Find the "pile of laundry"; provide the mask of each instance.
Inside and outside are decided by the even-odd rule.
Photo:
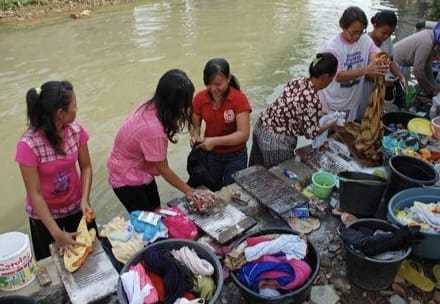
[[[176,208],[165,208],[156,210],[156,212],[134,211],[130,214],[130,219],[126,220],[121,217],[115,217],[109,223],[104,225],[100,233],[101,237],[107,238],[111,246],[111,251],[118,262],[125,264],[138,252],[146,245],[155,241],[161,238],[174,238],[194,240],[198,236],[198,231],[195,225],[186,215]]]
[[[423,232],[440,233],[440,202],[426,204],[424,203],[415,201],[413,205],[410,207],[400,210],[396,213],[396,217],[401,224],[409,226],[419,226]]]
[[[145,251],[140,262],[130,267],[128,272],[122,273],[121,278],[122,284],[129,304],[150,304],[154,303],[177,304],[208,303],[212,298],[216,289],[216,284],[214,280],[214,276],[215,270],[213,265],[208,261],[199,257],[194,249],[185,246],[178,249],[169,250],[154,248],[150,248]]]
[[[423,236],[420,233],[418,227],[402,227],[393,231],[386,231],[379,229],[373,229],[363,226],[359,226],[355,228],[342,228],[340,232],[340,236],[346,246],[362,255],[379,260],[391,260],[403,257],[410,246],[420,241]]]
[[[308,280],[312,273],[312,268],[306,258],[308,246],[306,241],[297,235],[291,234],[269,234],[248,238],[226,255],[225,264],[229,269],[233,271],[241,283],[253,291],[267,298],[276,297],[293,291],[303,286]]]

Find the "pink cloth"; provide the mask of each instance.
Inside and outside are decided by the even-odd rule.
[[[247,246],[251,247],[259,244],[260,243],[273,240],[274,238],[274,236],[270,235],[262,235],[260,236],[250,237],[246,239]]]
[[[113,188],[128,186],[137,186],[151,183],[154,176],[159,175],[154,165],[155,162],[166,160],[168,140],[162,124],[158,118],[155,106],[151,104],[147,106],[143,105],[129,115],[117,133],[115,140],[107,165],[109,176],[109,182]]]
[[[64,135],[62,148],[66,154],[57,154],[48,141],[42,131],[35,132],[29,129],[24,134],[17,144],[15,159],[20,165],[36,168],[40,181],[41,193],[49,208],[53,217],[58,218],[72,214],[80,210],[80,205],[82,190],[79,174],[76,165],[79,158],[79,148],[86,145],[89,137],[87,133],[77,122],[73,122],[64,128]],[[32,218],[37,218],[32,207],[32,202],[28,193],[25,200],[26,211]]]
[[[144,304],[150,304],[157,303],[159,300],[158,294],[156,289],[153,284],[150,278],[146,272],[143,266],[139,263],[134,266],[130,266],[130,271],[134,271],[138,273],[140,280],[140,290],[142,290],[144,286],[148,284],[149,285],[153,287],[147,297],[144,298]]]
[[[303,260],[298,260],[294,259],[288,260],[284,257],[264,256],[257,260],[257,262],[285,262],[289,263],[294,270],[295,274],[295,279],[290,283],[284,286],[278,285],[275,280],[280,277],[285,276],[285,272],[275,271],[269,271],[262,274],[260,278],[261,280],[270,280],[275,284],[277,289],[290,290],[294,290],[299,288],[304,285],[309,278],[311,274],[312,270],[310,266]],[[264,282],[259,284],[264,284]]]
[[[172,216],[162,215],[162,221],[164,225],[168,228],[168,233],[171,238],[188,239],[195,240],[198,234],[197,228],[193,222],[189,219],[187,215],[186,215],[176,208],[164,208],[156,211],[160,213],[160,210],[167,210],[172,211],[177,213],[177,216]]]

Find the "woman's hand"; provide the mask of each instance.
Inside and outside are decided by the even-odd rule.
[[[213,138],[211,138],[207,137],[209,138],[204,138],[202,142],[198,145],[197,144],[197,148],[200,148],[205,151],[209,151],[214,150],[212,149],[216,146],[215,143],[215,139]]]
[[[96,217],[94,212],[90,206],[89,202],[86,200],[82,200],[81,203],[81,208],[83,215],[84,217],[85,215],[86,221],[87,223],[91,223],[95,218]]]
[[[85,246],[85,244],[76,241],[75,238],[78,233],[77,232],[73,233],[66,232],[62,230],[59,230],[58,232],[53,235],[53,237],[58,248],[59,248],[60,252],[64,253],[66,250],[70,250],[75,254],[77,254],[74,248],[74,246]]]
[[[199,144],[203,141],[199,135],[193,135],[195,136],[191,136],[190,141],[190,145],[193,146]]]
[[[366,69],[366,75],[370,77],[380,76],[384,76],[386,72],[389,68],[389,65],[385,65],[379,62],[373,60],[368,66]]]
[[[404,89],[406,89],[407,84],[406,81],[406,80],[403,74],[398,75],[397,77],[401,84]]]

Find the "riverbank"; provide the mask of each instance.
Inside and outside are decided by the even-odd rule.
[[[2,0],[0,7],[0,24],[14,25],[15,24],[24,24],[63,18],[71,18],[75,19],[86,18],[92,15],[96,10],[101,9],[110,10],[117,5],[118,9],[120,5],[129,5],[135,2],[135,0],[82,0],[78,1],[60,0],[33,0],[31,4],[23,5],[10,5],[6,6],[6,0]]]

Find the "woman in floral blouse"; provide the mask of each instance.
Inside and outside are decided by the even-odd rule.
[[[322,126],[319,125],[319,120],[322,115],[322,106],[317,92],[327,87],[332,81],[337,71],[338,62],[335,56],[330,53],[319,53],[309,67],[310,78],[302,78],[290,80],[286,85],[280,97],[272,104],[261,113],[254,127],[252,148],[250,156],[249,166],[257,165],[261,165],[267,168],[274,166],[288,159],[293,158],[298,136],[304,136],[308,139],[311,139],[333,126],[335,122]]]

